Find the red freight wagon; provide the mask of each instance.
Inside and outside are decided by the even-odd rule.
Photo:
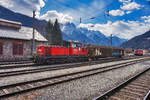
[[[136,55],[142,56],[143,54],[143,50],[135,50],[134,53]]]

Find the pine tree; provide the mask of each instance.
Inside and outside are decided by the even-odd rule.
[[[54,45],[62,45],[63,39],[62,38],[62,34],[61,30],[59,26],[58,20],[56,18],[54,25],[52,23],[50,19],[48,22],[46,28],[46,33],[47,31],[46,35],[46,39],[47,39],[49,44]]]
[[[51,21],[52,20],[49,20],[46,27],[46,39],[47,39],[49,44],[53,44],[52,38],[53,36],[53,25]]]
[[[54,24],[53,31],[53,37],[52,41],[54,45],[62,45],[63,40],[62,37],[62,33],[57,19],[56,19]]]

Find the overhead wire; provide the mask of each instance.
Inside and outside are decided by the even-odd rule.
[[[108,7],[114,3],[113,1],[112,2],[104,6],[104,7],[98,9],[95,8],[95,11],[97,11],[100,12],[100,13],[97,14],[89,17],[89,18],[86,19],[95,19],[98,20],[99,19],[99,20],[102,20],[103,17],[100,18],[98,17],[101,15],[100,13],[104,12],[102,15],[102,16],[104,16],[104,18],[106,18],[106,15],[104,11],[105,9],[106,8]],[[101,12],[100,12],[101,9]]]
[[[98,17],[100,13],[95,15],[92,15],[92,17],[90,12],[87,12],[87,14],[89,17],[88,18],[86,17],[87,18],[83,17],[85,18],[79,17],[81,18],[77,20],[81,20],[79,21],[82,22],[82,20],[87,20],[85,21],[93,19],[99,20],[103,20],[102,19]],[[112,0],[112,2],[108,4],[101,8],[96,8],[98,9],[94,8],[92,9],[96,9],[94,10],[100,12],[101,9],[102,13],[105,9],[106,8],[110,6],[111,4],[111,7],[114,2]],[[68,4],[63,3],[58,0],[55,0],[56,2],[62,5],[67,8],[74,10],[76,9],[73,8],[71,8],[73,7]],[[76,0],[79,2],[83,4],[84,3],[80,1],[82,0]],[[105,17],[105,12],[104,15]]]

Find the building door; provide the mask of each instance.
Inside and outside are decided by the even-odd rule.
[[[13,55],[23,55],[23,50],[24,52],[23,47],[23,42],[21,41],[13,41]]]
[[[3,40],[0,40],[0,55],[3,55]]]

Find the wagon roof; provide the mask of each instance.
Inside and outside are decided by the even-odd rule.
[[[87,43],[86,47],[93,48],[93,47],[96,48],[112,48],[109,46],[98,45],[88,44]],[[124,48],[118,47],[111,47],[114,49],[122,49]]]

